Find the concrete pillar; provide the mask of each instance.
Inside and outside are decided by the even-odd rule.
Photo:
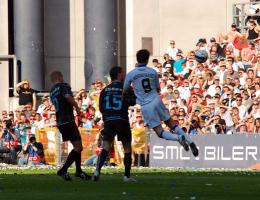
[[[85,50],[86,59],[85,66],[85,71],[86,87],[88,87],[92,81],[98,80],[103,80],[107,79],[104,76],[108,75],[110,68],[117,65],[118,47],[118,43],[117,12],[117,0],[85,0]]]
[[[8,55],[8,29],[8,0],[1,0],[0,3],[0,51],[0,55]],[[1,82],[0,87],[0,92],[1,96],[0,101],[0,111],[5,110],[9,110],[9,68],[8,61],[0,61],[0,72],[1,70],[0,77]]]
[[[17,56],[18,60],[21,60],[21,75],[22,79],[26,79],[30,81],[32,88],[39,90],[43,90],[43,39],[43,0],[14,0],[14,51]]]

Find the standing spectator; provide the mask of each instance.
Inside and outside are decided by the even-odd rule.
[[[34,89],[30,88],[30,85],[28,81],[26,80],[24,80],[16,85],[16,90],[19,96],[19,105],[22,106],[27,105],[28,103],[32,104],[33,110],[36,110],[36,94]]]
[[[260,26],[258,25],[257,20],[250,19],[247,24],[248,28],[246,35],[247,39],[250,41],[252,41],[258,38],[260,30]]]
[[[174,60],[176,60],[176,55],[178,52],[178,48],[175,47],[175,42],[176,41],[172,40],[170,41],[170,45],[167,49],[167,54]]]
[[[233,43],[235,39],[235,38],[240,37],[242,37],[242,34],[238,32],[237,27],[235,23],[234,22],[231,26],[231,30],[227,33],[227,38],[228,42]]]

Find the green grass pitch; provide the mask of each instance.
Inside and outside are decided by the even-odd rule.
[[[73,177],[73,173],[74,169],[70,169],[73,180],[72,182],[66,182],[56,175],[56,169],[42,169],[38,168],[20,169],[16,169],[0,168],[0,199],[3,200],[39,200],[49,200],[53,199],[58,200],[70,200],[74,199],[81,200],[85,199],[90,200],[182,200],[240,200],[256,200],[260,199],[260,172],[256,171],[235,171],[187,170],[165,169],[160,168],[156,169],[151,169],[137,168],[133,169],[133,176],[139,181],[136,183],[123,183],[122,178],[123,168],[104,168],[102,176],[99,182],[87,181],[83,181],[77,178]],[[85,168],[85,171],[92,174],[94,168]]]

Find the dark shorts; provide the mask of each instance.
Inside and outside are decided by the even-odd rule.
[[[62,136],[63,141],[80,141],[81,139],[81,138],[78,128],[75,123],[76,122],[72,122],[58,126],[58,128]]]
[[[123,143],[127,143],[132,141],[132,136],[129,122],[126,120],[119,120],[115,121],[108,121],[104,123],[103,138],[103,140],[112,142],[113,141],[115,136],[117,135],[117,139]]]

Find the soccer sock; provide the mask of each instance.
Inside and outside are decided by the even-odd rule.
[[[63,171],[61,172],[66,173],[68,169],[75,160],[76,160],[77,156],[77,152],[73,150],[69,153],[69,154],[65,163],[61,169],[58,171]]]
[[[82,172],[81,165],[81,152],[76,152],[77,154],[75,161],[76,169],[76,173],[81,173]]]
[[[130,176],[131,167],[132,161],[131,153],[125,153],[124,156],[124,161],[125,171],[124,175],[129,178]]]
[[[179,141],[179,136],[176,134],[174,134],[171,132],[163,130],[160,134],[159,137],[162,138],[167,139],[165,140]]]
[[[188,134],[185,133],[183,129],[179,126],[175,126],[173,130],[172,131],[178,135],[184,135],[185,137],[186,142],[190,145],[192,142],[192,141]]]
[[[96,170],[98,170],[99,174],[101,170],[101,169],[105,162],[108,155],[108,151],[104,149],[103,148],[98,158]]]

